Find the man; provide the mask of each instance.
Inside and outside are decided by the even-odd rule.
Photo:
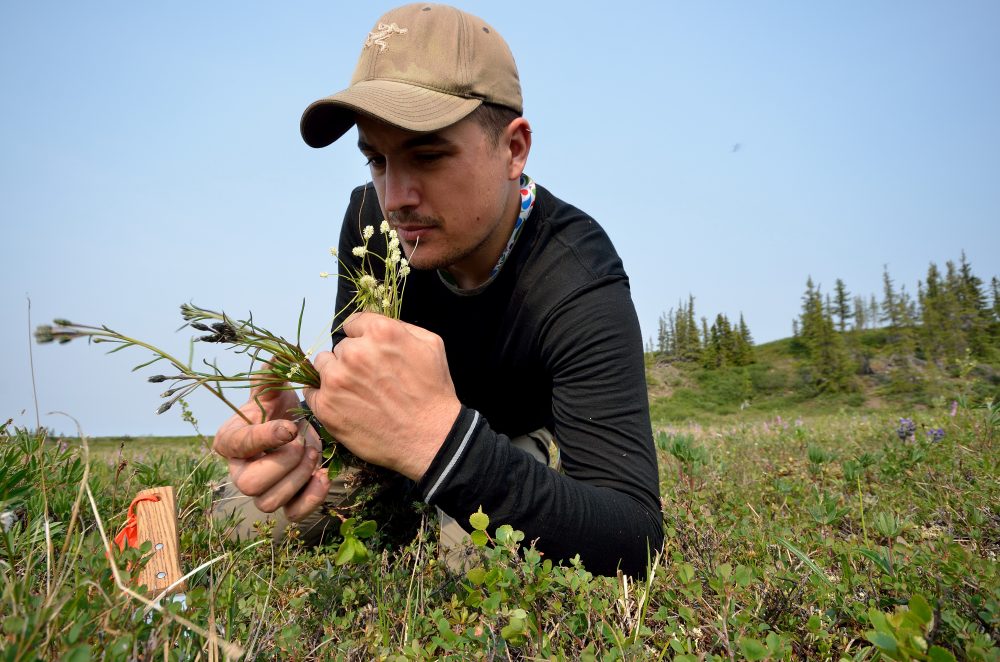
[[[592,572],[642,574],[662,540],[657,468],[648,412],[641,337],[623,266],[605,233],[591,217],[558,199],[523,174],[531,144],[530,126],[523,116],[520,86],[514,59],[499,33],[480,19],[443,5],[415,4],[393,10],[381,18],[366,39],[350,88],[309,105],[301,119],[302,136],[311,147],[325,147],[357,125],[359,147],[371,167],[372,183],[354,191],[342,226],[339,255],[354,267],[363,226],[379,227],[384,217],[395,231],[411,267],[399,322],[370,312],[351,315],[334,338],[333,350],[314,357],[322,386],[303,395],[319,423],[356,456],[412,480],[412,498],[423,499],[464,525],[480,506],[495,525],[509,523],[548,557],[559,561],[578,554]],[[233,482],[263,513],[283,509],[285,521],[312,521],[330,493],[343,494],[350,477],[329,477],[318,465],[320,443],[313,429],[289,421],[297,399],[288,391],[262,394],[268,422],[248,425],[236,416],[219,429],[214,448],[228,459]],[[561,472],[550,467],[546,454],[554,441],[560,452]],[[337,309],[343,309],[354,293],[341,286]],[[255,422],[262,419],[256,402],[242,408]]]

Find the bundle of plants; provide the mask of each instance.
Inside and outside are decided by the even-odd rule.
[[[214,362],[204,361],[204,369],[198,369],[154,345],[103,325],[80,324],[64,319],[55,319],[52,324],[36,327],[35,336],[37,343],[66,343],[82,337],[93,343],[108,343],[114,345],[109,354],[131,347],[137,347],[152,352],[152,358],[136,366],[135,371],[157,364],[170,364],[170,371],[148,377],[148,382],[168,384],[156,413],[161,415],[200,387],[205,388],[249,424],[250,420],[225,394],[230,389],[247,389],[261,410],[261,422],[266,421],[266,411],[260,401],[261,396],[271,391],[295,390],[302,387],[320,388],[320,377],[310,359],[318,347],[303,350],[300,343],[304,300],[294,342],[272,332],[255,321],[252,314],[243,319],[188,303],[181,305],[182,329],[188,327],[201,333],[194,341],[219,344],[231,351],[249,357],[250,367],[245,371],[226,373]],[[363,243],[352,250],[360,266],[354,269],[341,260],[335,248],[329,250],[339,263],[338,277],[345,279],[355,294],[344,310],[338,311],[333,319],[346,319],[348,312],[359,311],[374,312],[398,320],[406,279],[410,271],[407,259],[402,257],[396,231],[384,220],[378,230],[386,248],[384,256],[368,246],[376,231],[372,225],[362,228]],[[301,425],[312,424],[323,439],[323,464],[336,474],[346,465],[361,467],[355,478],[362,494],[376,494],[385,473],[357,458],[333,438],[315,419],[311,412],[303,407],[290,412]],[[320,276],[325,278],[331,275],[323,271]],[[332,330],[335,334],[342,323]]]

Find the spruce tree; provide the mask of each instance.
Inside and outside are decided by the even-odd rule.
[[[960,281],[959,300],[959,313],[961,317],[961,325],[965,334],[967,343],[974,356],[986,357],[988,347],[987,332],[989,324],[990,312],[982,286],[982,280],[973,274],[963,250],[961,257],[959,272]]]
[[[991,280],[991,285],[993,301],[992,305],[993,317],[993,321],[996,323],[1000,323],[1000,280],[994,275]]]
[[[921,313],[920,318],[921,325],[920,330],[921,343],[927,355],[933,359],[946,359],[944,336],[946,332],[945,319],[945,312],[942,308],[942,284],[940,274],[936,265],[932,261],[928,268],[925,284],[920,294]]]
[[[711,327],[707,327],[707,322],[706,318],[702,317],[702,323],[705,330],[704,333],[705,340],[702,353],[701,360],[703,367],[709,369],[713,369],[723,366],[725,358],[722,343],[722,339],[720,334],[721,328],[719,321],[721,315],[719,315]]]
[[[853,299],[853,310],[854,330],[864,330],[866,327],[866,319],[867,317],[866,308],[863,297],[856,295]]]
[[[658,320],[657,344],[656,345],[657,351],[664,354],[667,352],[669,345],[669,337],[666,314],[661,314]]]
[[[689,334],[688,343],[686,350],[689,360],[697,361],[700,355],[702,346],[702,342],[699,337],[698,328],[695,321],[696,319],[694,307],[694,299],[693,295],[689,294],[689,300],[687,310]],[[704,318],[702,318],[703,325],[704,330]]]
[[[880,314],[880,308],[878,303],[874,294],[871,294],[869,299],[868,310],[868,315],[867,315],[869,326],[872,329],[879,328]]]
[[[833,305],[833,311],[838,321],[838,328],[841,333],[845,332],[847,321],[853,317],[853,313],[850,303],[850,296],[842,279],[838,278],[835,282],[835,293]]]
[[[894,330],[899,324],[899,307],[898,296],[896,292],[894,284],[888,272],[887,265],[884,265],[883,276],[883,300],[881,306],[882,313],[880,320]]]
[[[707,319],[704,315],[701,318],[701,336],[702,340],[699,349],[699,356],[707,347],[709,343],[709,328],[707,323]]]
[[[809,357],[808,362],[812,370],[812,384],[820,390],[835,391],[851,389],[851,366],[844,346],[843,339],[835,330],[832,318],[824,308],[820,290],[809,276],[806,291],[803,297],[803,311],[801,317],[801,336]]]
[[[736,335],[738,351],[738,360],[736,365],[745,366],[755,362],[753,338],[741,311],[740,316],[738,329]]]

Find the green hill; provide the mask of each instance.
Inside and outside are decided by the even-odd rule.
[[[847,332],[845,338],[856,370],[848,389],[837,392],[821,391],[810,383],[805,348],[797,338],[786,338],[754,347],[755,362],[747,366],[706,369],[697,362],[677,360],[656,352],[646,353],[646,372],[653,425],[688,421],[710,423],[738,417],[742,420],[837,413],[844,411],[906,411],[950,407],[953,400],[963,397],[979,402],[989,399],[1000,400],[1000,362],[969,359],[948,364],[926,360],[917,352],[901,358],[892,348],[887,328]]]

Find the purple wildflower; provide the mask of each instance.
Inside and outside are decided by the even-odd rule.
[[[941,441],[945,436],[945,432],[943,428],[933,428],[926,431],[926,435],[931,443],[936,443]]]
[[[911,440],[915,437],[916,429],[916,425],[914,421],[908,418],[901,418],[899,421],[899,425],[896,431],[900,440]]]

